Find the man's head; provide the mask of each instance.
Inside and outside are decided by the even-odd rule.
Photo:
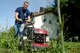
[[[26,0],[23,5],[23,8],[24,10],[27,9],[27,8],[29,4],[28,0],[27,2]]]

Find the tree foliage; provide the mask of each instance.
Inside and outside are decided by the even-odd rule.
[[[80,28],[80,23],[79,19],[80,15],[79,16],[80,12],[80,0],[60,0],[61,6],[60,5],[61,11],[61,15],[62,17],[64,14],[64,18],[62,18],[64,21],[64,33],[66,34],[65,38],[67,41],[67,38],[71,37],[76,36],[80,37],[79,34],[80,36],[80,30],[79,32]],[[53,10],[57,15],[57,0],[55,0],[55,5],[53,6]],[[79,40],[80,40],[80,39],[79,38]]]

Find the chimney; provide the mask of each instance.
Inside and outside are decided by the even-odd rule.
[[[43,12],[44,8],[42,7],[40,7],[40,12]]]

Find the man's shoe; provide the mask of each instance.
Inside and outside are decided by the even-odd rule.
[[[29,39],[27,37],[27,36],[23,36],[23,40]]]

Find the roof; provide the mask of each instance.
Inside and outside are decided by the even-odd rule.
[[[33,13],[33,17],[34,17],[45,14],[49,13],[53,13],[51,12],[41,12],[37,13]]]

